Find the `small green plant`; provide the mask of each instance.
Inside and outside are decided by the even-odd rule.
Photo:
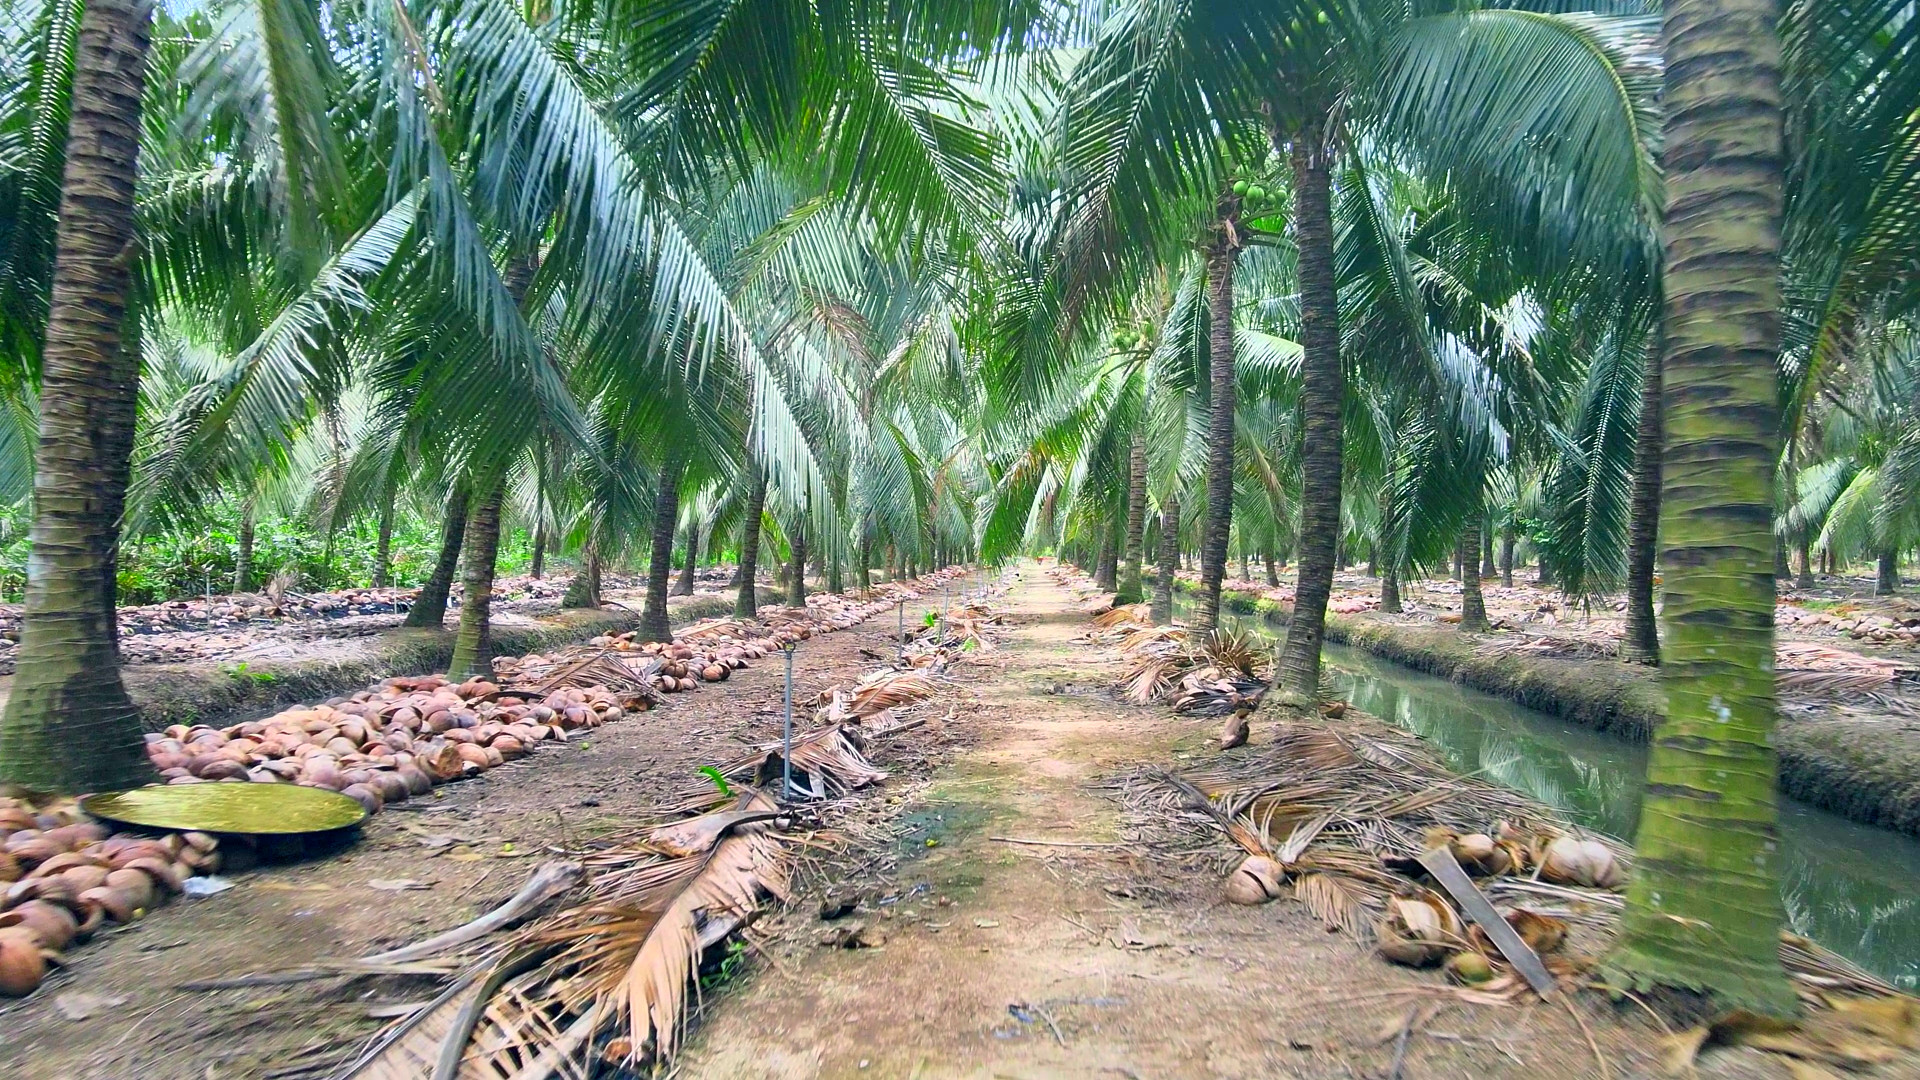
[[[231,678],[237,681],[251,680],[263,684],[271,684],[278,678],[273,672],[250,669],[249,665],[244,661],[222,666],[221,670]]]
[[[937,612],[933,610],[928,610],[922,620],[923,626],[930,628],[934,626],[938,620]]]
[[[724,776],[715,766],[702,766],[698,771],[707,777],[712,783],[721,798],[730,798],[733,794],[733,790]]]
[[[747,944],[741,940],[735,939],[728,942],[723,957],[713,969],[702,974],[700,978],[700,987],[703,992],[713,992],[724,988],[737,980],[743,975],[747,959]]]
[[[968,637],[960,648],[963,653],[974,651],[979,648],[979,640]]]

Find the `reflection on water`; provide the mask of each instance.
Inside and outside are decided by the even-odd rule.
[[[1453,769],[1511,787],[1560,809],[1582,825],[1631,840],[1638,822],[1647,749],[1347,648],[1328,645],[1325,654],[1328,681],[1353,705],[1424,737]],[[1920,840],[1858,824],[1789,800],[1781,808],[1783,899],[1793,929],[1906,987],[1920,984]],[[1231,616],[1243,628],[1265,632],[1257,617]]]

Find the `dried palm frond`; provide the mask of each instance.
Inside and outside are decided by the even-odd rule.
[[[1328,927],[1341,930],[1356,938],[1366,938],[1375,919],[1380,898],[1362,889],[1352,880],[1329,873],[1310,873],[1299,876],[1295,882],[1295,896]]]
[[[938,681],[915,670],[888,670],[872,673],[848,690],[835,687],[821,692],[814,700],[814,704],[825,708],[817,718],[824,722],[835,723],[846,720],[859,720],[889,710],[931,698],[942,688]]]
[[[1142,627],[1130,630],[1121,638],[1119,643],[1122,650],[1129,653],[1151,646],[1163,645],[1180,646],[1187,640],[1188,631],[1183,628],[1168,626],[1160,627]]]
[[[1148,705],[1160,699],[1173,685],[1172,676],[1179,662],[1177,658],[1168,654],[1143,652],[1134,658],[1121,683],[1126,700],[1137,705]]]
[[[837,724],[794,735],[792,773],[796,794],[806,793],[817,799],[835,797],[886,780],[889,774],[873,765],[862,752],[860,729],[852,725]],[[778,785],[782,774],[782,743],[770,742],[757,745],[752,753],[715,768],[729,784],[753,786]],[[683,813],[707,811],[719,801],[714,787],[709,784],[687,789],[674,803],[672,808]],[[681,823],[654,832],[676,832],[689,828],[692,823]],[[708,812],[702,820],[716,816]]]
[[[1133,604],[1113,607],[1109,610],[1094,617],[1092,621],[1096,627],[1107,629],[1130,624],[1141,627],[1151,626],[1150,606],[1146,604]]]
[[[720,812],[654,829],[635,842],[595,856],[595,876],[584,901],[527,930],[504,956],[498,954],[472,969],[428,1007],[405,1022],[344,1074],[354,1080],[393,1080],[448,1076],[489,1080],[587,1077],[590,1050],[624,1065],[670,1061],[680,1042],[696,974],[707,951],[755,917],[765,899],[784,902],[788,897],[789,847],[767,822],[775,803],[752,790]]]

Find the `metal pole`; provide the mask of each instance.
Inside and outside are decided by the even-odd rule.
[[[791,763],[793,704],[793,667],[795,643],[789,643],[784,649],[785,661],[784,717],[783,724],[783,780],[781,801],[785,801],[791,798],[793,789],[791,782]]]
[[[897,618],[898,622],[897,633],[897,639],[903,643],[907,640],[904,630],[904,599],[897,600]]]

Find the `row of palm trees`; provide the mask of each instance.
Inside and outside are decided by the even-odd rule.
[[[605,561],[646,556],[648,633],[663,636],[674,554],[737,553],[745,614],[762,552],[789,559],[795,599],[816,557],[830,580],[1063,543],[1100,551],[1123,598],[1142,597],[1150,546],[1161,617],[1179,551],[1200,552],[1199,626],[1212,625],[1231,554],[1297,561],[1297,598],[1280,675],[1290,698],[1316,697],[1325,610],[1341,553],[1366,552],[1393,607],[1399,578],[1497,547],[1508,568],[1523,531],[1556,582],[1579,593],[1628,582],[1631,644],[1685,686],[1659,744],[1628,933],[1613,960],[1625,983],[1674,982],[1775,1011],[1792,1004],[1771,945],[1779,914],[1764,844],[1772,817],[1770,594],[1778,542],[1840,551],[1905,545],[1912,471],[1905,400],[1919,91],[1899,3],[1841,0],[1780,12],[1756,0],[1676,0],[1664,10],[1229,0],[933,1],[902,8],[843,0],[616,0],[568,6],[483,0],[390,4],[233,0],[177,11],[124,0],[10,0],[0,70],[0,328],[8,342],[0,483],[33,490],[34,532],[19,668],[0,733],[0,780],[77,791],[144,780],[138,724],[116,667],[112,581],[121,536],[184,524],[212,499],[299,511],[323,529],[410,513],[441,518],[441,553],[411,620],[438,626],[456,573],[471,599],[489,595],[500,531],[517,523],[580,563],[571,600],[591,604]],[[485,599],[462,606],[453,667],[484,671],[490,653]],[[1665,641],[1654,636],[1655,563],[1665,583]]]

